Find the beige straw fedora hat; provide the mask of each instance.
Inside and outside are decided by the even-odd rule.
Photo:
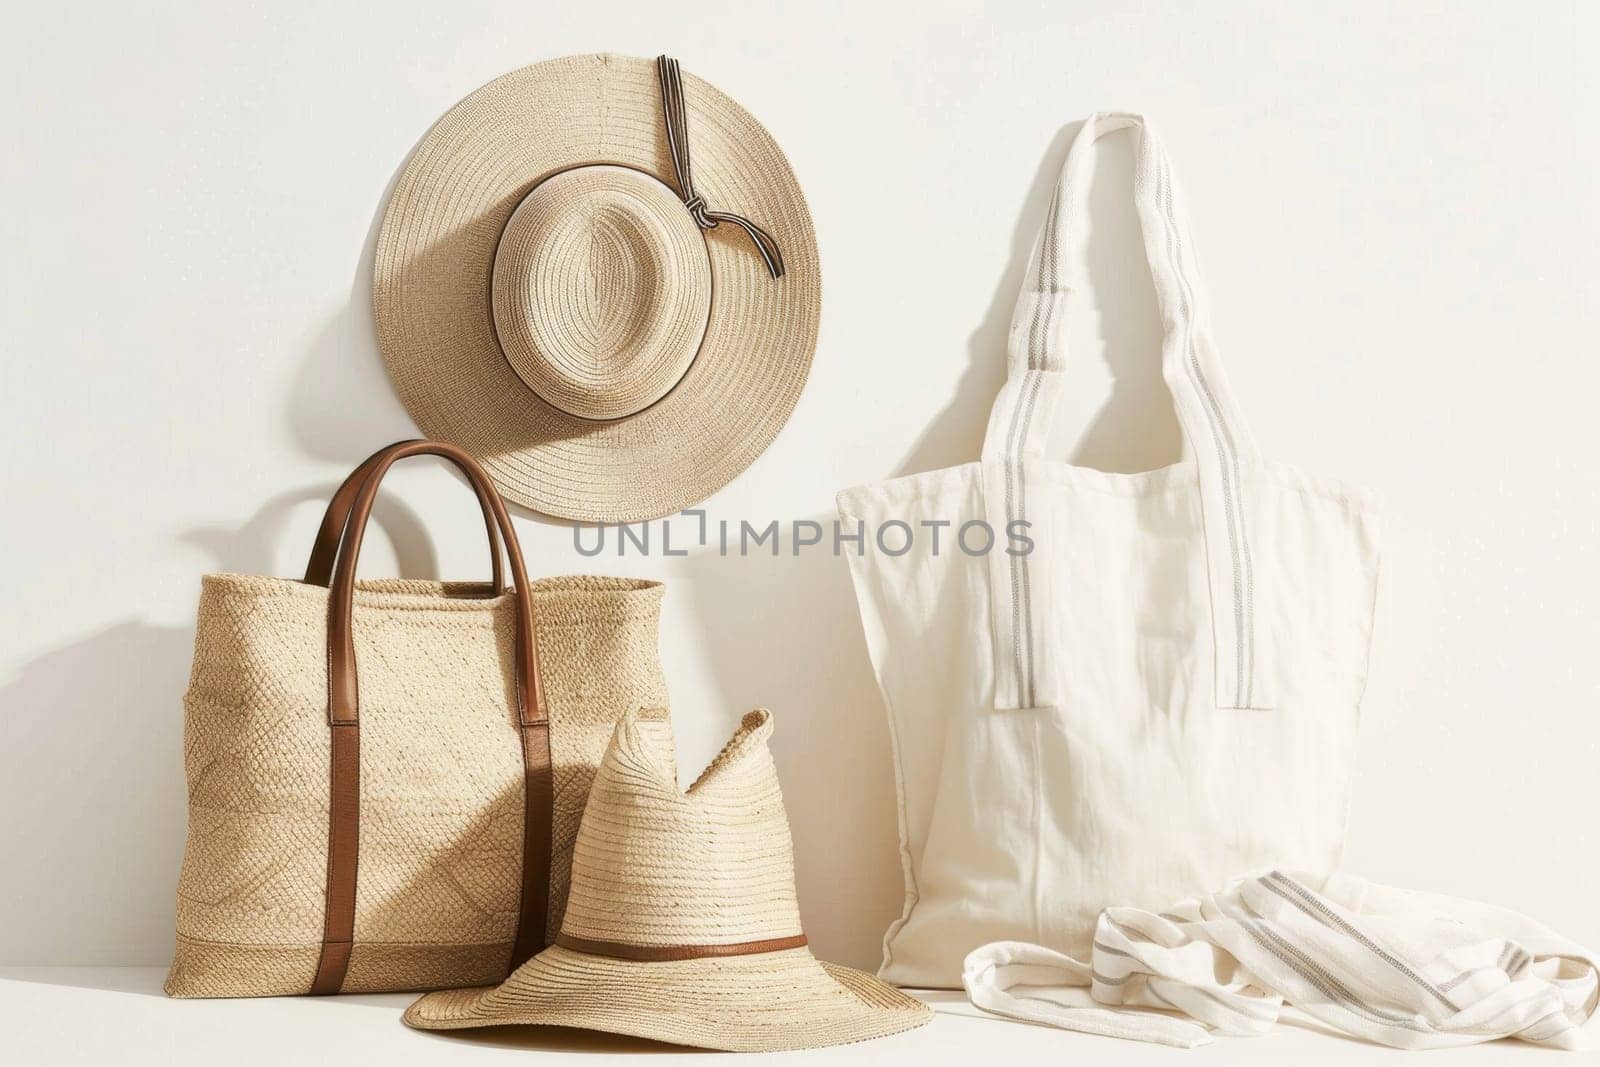
[[[835,1045],[883,1036],[918,1027],[932,1016],[927,1005],[867,974],[816,960],[806,947],[796,899],[790,834],[774,765],[767,748],[771,714],[761,709],[746,716],[733,738],[686,793],[678,789],[665,713],[631,712],[620,721],[593,785],[577,838],[567,910],[556,943],[524,964],[498,987],[429,993],[411,1006],[403,1018],[412,1027],[437,1030],[516,1024],[546,1024],[585,1028],[727,1051],[771,1051]]]
[[[811,216],[789,163],[769,133],[736,102],[668,60],[587,54],[542,62],[499,77],[460,101],[426,134],[399,175],[381,227],[375,262],[374,297],[379,345],[399,396],[425,435],[462,446],[481,462],[507,498],[547,514],[597,523],[659,518],[704,499],[738,475],[768,446],[789,417],[805,384],[816,341],[820,308],[820,274]]]

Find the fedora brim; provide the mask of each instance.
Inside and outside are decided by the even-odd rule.
[[[545,514],[592,522],[641,521],[665,516],[705,499],[748,467],[774,439],[791,414],[805,385],[817,339],[820,310],[820,271],[812,220],[790,164],[770,134],[736,102],[692,75],[684,75],[696,192],[710,205],[746,215],[770,231],[781,247],[787,273],[776,281],[741,232],[731,224],[703,233],[714,293],[700,345],[682,378],[662,398],[633,415],[608,421],[590,421],[551,405],[517,375],[498,344],[490,298],[496,247],[508,219],[531,189],[552,175],[594,164],[628,167],[668,184],[673,181],[655,64],[643,59],[593,54],[546,61],[502,76],[457,103],[424,137],[397,179],[380,231],[374,265],[374,303],[379,346],[400,399],[425,435],[458,444],[479,459],[506,498]]]
[[[510,1025],[555,1025],[595,1030],[708,1049],[751,1052],[791,1050],[846,1044],[894,1034],[917,1027],[931,1018],[931,1009],[922,1002],[866,973],[816,960],[806,948],[743,956],[655,962],[638,962],[591,955],[554,946],[528,961],[499,986],[431,993],[418,1000],[405,1012],[404,1023],[416,1029],[445,1030]]]

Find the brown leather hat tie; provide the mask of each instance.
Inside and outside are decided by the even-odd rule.
[[[739,226],[749,235],[774,279],[785,274],[781,252],[774,238],[759,226],[741,215],[710,210],[693,188],[688,140],[686,108],[678,61],[662,54],[656,58],[667,136],[680,195],[698,226],[705,230],[715,229],[722,221]]]

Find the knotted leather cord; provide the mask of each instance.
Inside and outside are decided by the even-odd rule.
[[[713,230],[722,222],[734,223],[746,232],[762,257],[773,279],[781,277],[785,270],[781,252],[774,238],[754,222],[740,215],[710,210],[693,188],[688,140],[686,106],[678,61],[662,54],[656,58],[669,148],[681,198],[697,225],[704,230]]]

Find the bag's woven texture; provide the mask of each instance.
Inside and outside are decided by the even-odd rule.
[[[359,582],[353,621],[361,696],[361,829],[354,946],[343,991],[415,990],[499,981],[508,971],[520,900],[524,772],[515,709],[512,599],[463,596],[469,588],[411,579]],[[327,589],[276,578],[214,574],[203,581],[191,684],[185,700],[185,759],[189,788],[189,833],[178,893],[177,949],[166,992],[184,997],[302,994],[310,990],[321,948],[327,865],[330,738],[327,720]],[[590,783],[618,717],[631,706],[664,704],[667,694],[656,651],[661,585],[622,579],[560,578],[533,583],[533,606],[550,715],[555,802],[549,929],[560,928],[573,847]]]

